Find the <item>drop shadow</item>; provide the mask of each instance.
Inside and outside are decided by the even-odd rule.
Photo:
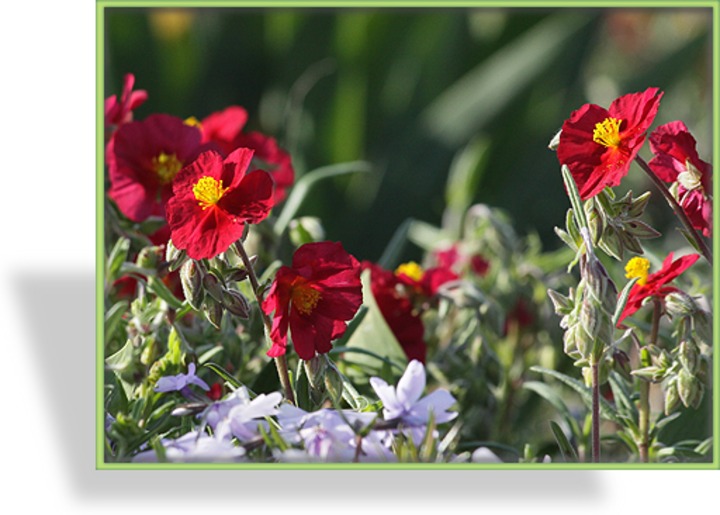
[[[491,471],[455,470],[370,470],[366,471],[208,470],[96,470],[96,440],[95,313],[95,279],[91,272],[76,271],[47,277],[20,273],[14,275],[13,288],[20,303],[23,321],[32,347],[32,357],[39,370],[37,375],[47,396],[39,401],[47,415],[48,438],[55,439],[65,469],[63,475],[70,493],[83,501],[122,497],[165,506],[170,495],[181,499],[184,505],[205,504],[210,495],[214,500],[249,503],[255,500],[276,503],[308,498],[309,491],[322,496],[322,501],[346,502],[362,491],[372,492],[372,498],[391,504],[412,499],[413,503],[450,496],[459,501],[486,499],[516,499],[520,488],[529,508],[539,501],[551,501],[560,505],[599,498],[603,495],[599,472],[558,470],[540,471],[496,470]],[[178,485],[192,485],[179,490]]]

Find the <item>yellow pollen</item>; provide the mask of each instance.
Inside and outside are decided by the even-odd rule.
[[[162,184],[167,184],[171,182],[183,166],[182,162],[178,160],[175,154],[166,154],[162,151],[160,154],[152,159],[153,168]]]
[[[637,277],[640,279],[636,283],[642,286],[646,284],[647,280],[650,263],[648,259],[639,257],[633,257],[627,264],[625,268],[626,274],[626,278],[631,279]]]
[[[395,271],[395,275],[404,275],[415,281],[420,281],[424,275],[424,271],[420,265],[413,261],[409,261],[411,262],[404,263],[398,266]]]
[[[192,116],[190,116],[184,120],[184,124],[189,126],[196,127],[199,129],[202,129],[202,124],[196,117]]]
[[[193,193],[203,211],[204,210],[211,206],[216,204],[222,197],[228,188],[223,188],[222,180],[218,181],[212,177],[204,176],[193,186]]]
[[[604,146],[616,148],[620,145],[621,139],[619,134],[619,130],[622,120],[617,119],[612,117],[608,117],[603,121],[596,124],[593,133],[593,141]]]
[[[305,315],[309,315],[317,305],[321,297],[320,291],[306,285],[293,286],[291,294],[292,303],[296,310]]]

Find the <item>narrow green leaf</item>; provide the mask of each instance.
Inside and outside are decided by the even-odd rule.
[[[621,292],[619,296],[615,311],[613,315],[612,321],[613,327],[616,327],[624,310],[627,303],[632,286],[640,279],[638,277],[634,277],[627,283]]]
[[[221,366],[212,362],[210,362],[203,365],[211,370],[234,388],[236,389],[242,386],[242,384],[226,370]]]
[[[107,259],[105,273],[105,284],[112,284],[113,281],[118,278],[122,265],[127,259],[129,253],[130,243],[129,238],[121,237],[117,241],[113,247]]]
[[[128,368],[133,363],[134,347],[131,340],[129,338],[123,347],[115,353],[105,359],[105,363],[110,370],[117,372],[121,372]]]
[[[592,397],[591,390],[581,382],[562,373],[536,366],[532,366],[529,370],[554,377],[570,387],[580,394],[583,401],[590,410],[592,405]],[[600,412],[601,416],[608,420],[621,424],[623,424],[615,408],[605,399],[600,396]]]
[[[303,201],[314,184],[324,179],[356,172],[370,172],[371,168],[370,163],[363,161],[353,161],[351,162],[340,163],[319,168],[305,174],[294,185],[274,226],[274,233],[279,236],[284,233],[291,219],[295,216]]]
[[[112,339],[122,319],[129,306],[128,302],[123,300],[116,303],[105,313],[104,337],[105,345]]]
[[[151,276],[148,279],[148,289],[154,293],[168,304],[172,309],[176,310],[181,308],[183,304],[169,289],[162,281],[155,277]]]
[[[576,462],[579,461],[578,455],[575,449],[568,440],[565,434],[557,423],[550,421],[550,425],[554,436],[564,460],[567,461],[572,461]]]
[[[404,220],[396,230],[383,252],[378,262],[380,266],[386,269],[393,269],[398,264],[398,259],[408,238],[408,234],[415,220],[409,218]]]

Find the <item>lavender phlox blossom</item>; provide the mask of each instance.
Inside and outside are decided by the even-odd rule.
[[[228,430],[221,428],[211,436],[203,431],[192,431],[176,439],[162,439],[161,443],[165,450],[165,457],[168,462],[187,462],[191,463],[212,462],[230,462],[239,461],[245,456],[245,449],[233,444]],[[133,458],[133,462],[158,462],[158,457],[155,451],[151,449],[138,454]]]
[[[387,461],[392,459],[392,454],[382,441],[372,432],[359,440],[356,431],[366,428],[376,417],[376,413],[359,413],[348,410],[323,409],[310,413],[290,405],[281,405],[278,415],[278,422],[281,427],[280,433],[289,443],[302,446],[304,451],[290,450],[276,454],[276,459],[293,462],[302,461],[349,462],[357,459],[361,461]],[[358,442],[361,446],[358,452]]]
[[[262,420],[266,417],[276,415],[278,411],[277,406],[282,400],[282,394],[278,392],[267,394],[259,394],[252,401],[246,387],[242,386],[224,399],[213,403],[199,416],[214,430],[218,429],[219,424],[226,423],[232,435],[243,441],[250,440],[258,436],[258,425],[266,423]]]
[[[383,404],[383,415],[386,420],[399,420],[402,425],[411,427],[427,425],[431,412],[434,418],[434,422],[438,424],[450,421],[457,417],[457,412],[447,411],[451,406],[456,403],[456,399],[446,390],[438,389],[421,399],[422,394],[426,385],[426,376],[424,366],[418,360],[411,360],[396,387],[388,385],[385,381],[377,377],[370,377],[370,383]]]
[[[174,376],[164,376],[158,379],[155,388],[155,392],[163,392],[180,391],[181,393],[189,387],[189,385],[194,384],[206,391],[210,391],[210,387],[201,379],[195,375],[196,367],[195,363],[190,363],[188,367],[188,374],[183,374],[181,373]]]

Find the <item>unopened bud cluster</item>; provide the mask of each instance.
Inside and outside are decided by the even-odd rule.
[[[186,300],[196,311],[202,311],[207,319],[215,328],[219,329],[221,324],[224,311],[241,318],[248,319],[250,311],[249,302],[241,292],[230,285],[247,277],[247,271],[243,269],[231,268],[224,270],[213,269],[208,271],[200,262],[190,259],[180,267],[180,275],[181,283]]]

